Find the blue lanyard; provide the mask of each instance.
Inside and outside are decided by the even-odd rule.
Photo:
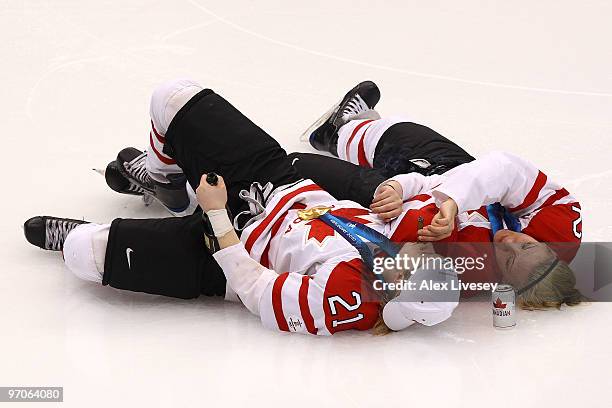
[[[495,203],[486,206],[489,221],[491,225],[491,232],[493,237],[500,229],[505,229],[504,223],[505,221],[506,228],[516,232],[521,232],[521,227],[520,222],[517,217],[512,214],[504,207],[499,203]]]
[[[395,257],[399,252],[399,247],[381,233],[360,223],[351,221],[342,217],[333,215],[328,212],[318,218],[336,231],[354,247],[356,248],[364,262],[372,271],[374,268],[374,254],[370,248],[363,239],[368,241],[383,251],[389,256]],[[378,279],[384,280],[381,275]]]

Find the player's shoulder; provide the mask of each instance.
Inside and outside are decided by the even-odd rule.
[[[354,281],[359,280],[363,272],[365,265],[359,256],[355,253],[348,253],[333,257],[325,261],[318,266],[316,273],[312,277],[319,284],[323,286],[330,283],[330,279],[332,282],[341,281]]]
[[[379,316],[380,302],[376,293],[373,289],[371,272],[365,269],[363,261],[358,258],[348,259],[336,258],[331,264],[331,268],[327,277],[323,297],[323,306],[326,318],[326,326],[330,333],[348,329],[367,330],[373,327]]]
[[[578,202],[553,205],[545,207],[537,211],[525,222],[525,226],[523,232],[532,236],[540,241],[547,242],[579,242],[582,238],[582,209]]]

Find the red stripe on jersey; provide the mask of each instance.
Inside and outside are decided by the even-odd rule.
[[[569,195],[569,193],[566,189],[562,188],[563,189],[556,190],[556,192],[551,196],[539,207],[534,211],[536,211],[551,205],[558,200],[568,195]]]
[[[276,222],[273,225],[271,229],[271,237],[267,244],[265,249],[262,254],[261,259],[261,263],[264,267],[269,268],[269,251],[271,242],[277,233],[283,221],[289,210],[298,209],[305,209],[306,205],[299,203],[294,203],[290,209],[278,218]]]
[[[155,147],[152,134],[150,131],[150,145],[154,153],[155,153],[159,160],[165,164],[170,165],[176,164],[176,161],[173,160],[162,155]]]
[[[307,276],[303,276],[301,285],[299,291],[299,303],[300,311],[305,323],[307,329],[309,333],[317,335],[317,329],[314,324],[314,319],[310,311],[308,300],[308,290],[310,279],[311,278]]]
[[[157,139],[163,144],[165,144],[166,141],[164,136],[160,135],[157,131],[154,125],[152,119],[151,122],[152,129]]]
[[[485,206],[483,206],[478,209],[478,210],[475,211],[481,214],[484,218],[488,220],[488,213]]]
[[[525,198],[523,203],[516,207],[508,209],[511,212],[515,212],[520,211],[528,207],[534,203],[537,199],[540,192],[546,183],[547,179],[546,175],[540,171],[539,171],[538,175],[531,189]]]
[[[358,146],[358,162],[360,166],[369,167],[371,167],[367,160],[367,156],[366,158],[364,143],[366,134],[370,126],[368,126],[364,131],[362,136],[360,139]]]
[[[261,262],[260,262],[264,267],[269,268],[269,252],[271,240],[272,240],[280,227],[283,221],[285,216],[288,213],[285,213],[277,219],[277,220],[273,225],[271,229],[271,237],[267,244],[265,249],[262,254],[261,258]]]
[[[424,202],[430,199],[431,197],[430,195],[426,194],[419,194],[407,200],[406,201],[406,202],[415,201],[419,201]]]
[[[245,243],[245,247],[248,252],[250,252],[253,246],[259,237],[272,221],[280,211],[284,205],[296,196],[304,192],[323,190],[318,185],[312,184],[300,188],[282,197],[268,216],[266,216],[256,228],[252,232]]]
[[[367,120],[363,122],[356,126],[348,140],[346,147],[346,159],[350,161],[349,153],[350,145],[359,130],[364,126],[369,123],[373,121],[374,120]]]
[[[282,304],[282,288],[284,283],[288,277],[290,273],[286,272],[282,274],[275,280],[272,291],[272,303],[275,316],[279,329],[283,331],[289,331],[289,328],[286,319],[285,320]]]

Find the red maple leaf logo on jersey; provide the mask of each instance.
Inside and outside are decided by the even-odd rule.
[[[505,309],[507,304],[502,302],[499,297],[498,297],[494,303],[493,304],[494,307],[496,308]]]
[[[335,235],[335,230],[324,222],[318,219],[308,221],[306,224],[310,227],[306,241],[313,239],[317,241],[321,245],[327,237],[331,237]],[[368,215],[369,211],[364,209],[346,208],[341,208],[339,209],[330,211],[329,213],[336,216],[342,217],[351,221],[363,224],[369,224],[371,221],[359,217],[359,216]]]

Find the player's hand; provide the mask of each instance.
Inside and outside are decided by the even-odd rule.
[[[402,197],[403,192],[401,185],[397,182],[392,180],[387,182],[379,188],[374,197],[371,206],[370,204],[370,209],[386,222],[390,221],[400,215],[402,211],[402,206],[403,202]]]
[[[204,212],[211,210],[225,209],[227,201],[227,193],[224,179],[220,176],[218,176],[218,182],[216,186],[211,186],[206,180],[207,174],[203,174],[201,178],[199,186],[196,190],[196,194],[199,205],[201,206]]]
[[[438,213],[433,218],[431,224],[417,231],[419,241],[438,241],[449,237],[453,232],[455,224],[455,217],[457,216],[458,208],[456,202],[449,198],[440,205]]]

